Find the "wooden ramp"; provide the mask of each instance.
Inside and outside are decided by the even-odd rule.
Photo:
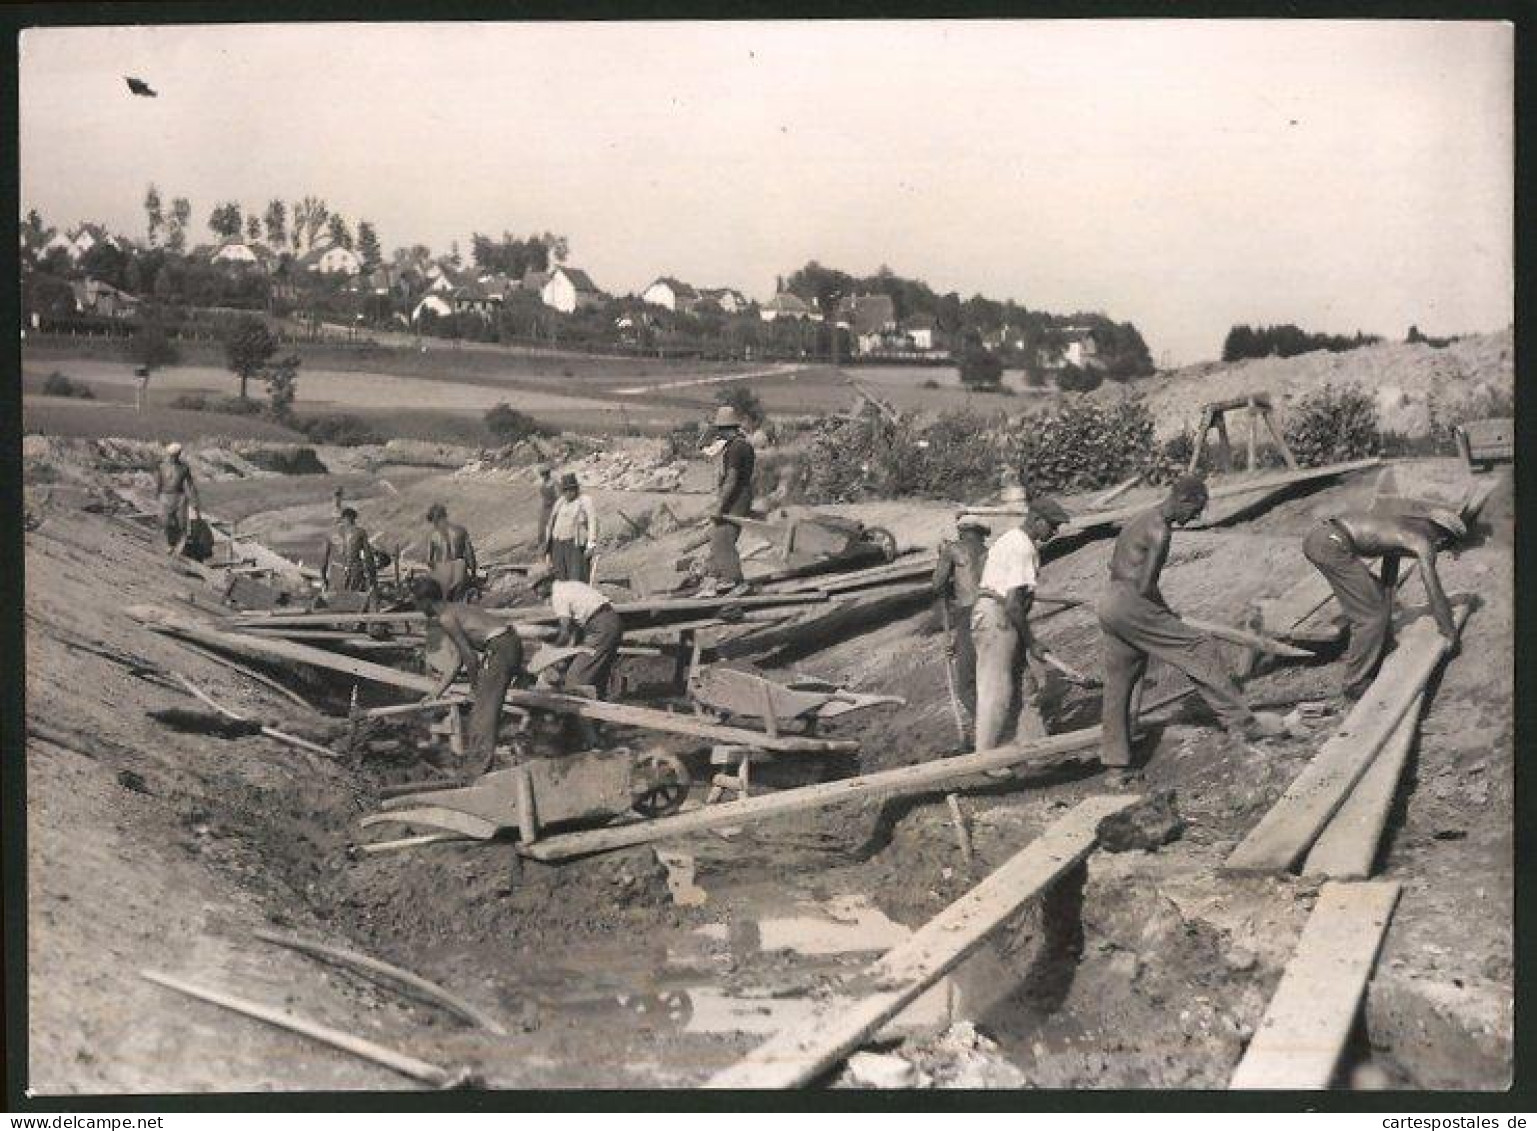
[[[860,977],[879,988],[850,1007],[846,1001],[821,1007],[814,1019],[779,1033],[737,1064],[717,1074],[706,1085],[712,1088],[787,1088],[807,1085],[834,1066],[976,949],[1003,922],[1091,853],[1101,820],[1138,802],[1137,796],[1100,795],[1086,799],[1048,828],[1040,837],[869,968]]]
[[[1380,946],[1401,891],[1397,882],[1375,882],[1358,884],[1326,883],[1268,1008],[1230,1082],[1230,1089],[1324,1089],[1330,1086],[1355,1023]]]
[[[1430,617],[1421,617],[1404,632],[1396,649],[1387,658],[1373,684],[1330,739],[1226,861],[1225,871],[1244,873],[1275,873],[1291,869],[1314,843],[1415,704],[1446,653],[1447,644]],[[1467,605],[1454,606],[1453,613],[1459,628],[1467,616]]]

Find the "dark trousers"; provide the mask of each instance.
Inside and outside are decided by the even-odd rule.
[[[189,521],[190,502],[186,495],[179,494],[168,496],[160,496],[158,500],[163,533],[169,548],[176,548],[188,531]]]
[[[591,686],[595,688],[599,698],[607,698],[609,676],[617,656],[622,638],[622,627],[620,615],[611,607],[605,607],[593,614],[583,626],[581,632],[581,645],[591,650],[590,654],[580,654],[572,661],[564,679],[565,686],[572,688]]]
[[[557,578],[561,580],[572,580],[587,583],[589,579],[590,566],[588,557],[583,548],[571,540],[558,539],[551,542],[551,560]]]
[[[1236,679],[1227,671],[1214,642],[1185,623],[1166,606],[1146,598],[1128,585],[1113,583],[1097,609],[1102,632],[1104,666],[1102,762],[1107,765],[1126,766],[1132,763],[1131,735],[1135,720],[1130,717],[1134,691],[1145,673],[1148,657],[1155,657],[1184,673],[1229,732],[1244,727],[1254,718],[1238,691]]]
[[[1390,642],[1393,596],[1355,553],[1347,534],[1334,523],[1326,521],[1315,527],[1303,542],[1304,555],[1327,580],[1349,622],[1349,639],[1344,661],[1343,687],[1347,694],[1358,696],[1370,684]]]
[[[728,521],[718,520],[713,523],[711,534],[709,567],[711,575],[720,581],[734,585],[743,581],[740,557],[736,548],[740,533],[740,527]]]
[[[962,606],[949,602],[949,613],[955,659],[954,664],[957,692],[966,710],[975,716],[976,708],[976,648],[971,626],[972,606]]]
[[[516,631],[508,631],[494,638],[485,646],[479,673],[473,689],[473,700],[468,727],[467,755],[473,769],[481,770],[490,765],[493,759],[506,692],[512,681],[523,669],[523,647]]]

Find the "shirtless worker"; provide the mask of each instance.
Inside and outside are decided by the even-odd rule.
[[[1184,672],[1230,734],[1245,739],[1276,736],[1285,730],[1279,715],[1252,712],[1239,693],[1236,680],[1225,668],[1213,640],[1190,627],[1168,607],[1158,584],[1169,551],[1173,526],[1190,523],[1203,511],[1209,495],[1203,480],[1187,475],[1176,480],[1163,504],[1130,520],[1117,537],[1110,564],[1110,584],[1098,607],[1104,651],[1103,729],[1101,762],[1109,767],[1132,765],[1133,698],[1151,655]]]
[[[429,538],[427,563],[431,574],[438,582],[447,601],[460,601],[476,579],[477,565],[474,547],[465,528],[449,521],[446,508],[441,502],[432,504],[427,513],[427,521],[433,525]]]
[[[466,755],[468,769],[485,773],[494,761],[497,736],[506,692],[513,680],[525,671],[523,646],[513,624],[467,604],[446,602],[440,584],[431,576],[415,575],[408,586],[415,606],[426,616],[429,624],[437,623],[457,650],[458,661],[426,698],[442,699],[462,669],[474,690],[468,729]]]
[[[981,752],[999,746],[1016,692],[1022,696],[1015,737],[1022,740],[1044,737],[1047,733],[1037,700],[1038,686],[1025,661],[1027,656],[1043,662],[1049,653],[1034,637],[1027,622],[1039,571],[1039,550],[1070,517],[1052,497],[1030,501],[1022,522],[999,537],[987,553],[972,614],[971,628],[976,650],[977,701],[975,723],[975,750]],[[1005,490],[1003,502],[1024,501],[1024,489],[1016,486]]]
[[[337,528],[333,536],[327,538],[323,552],[321,566],[322,592],[333,588],[331,569],[333,564],[338,567],[340,574],[338,588],[344,591],[359,592],[372,592],[377,586],[377,573],[375,556],[366,531],[357,524],[358,513],[351,507],[344,507],[340,510]]]
[[[957,690],[965,711],[974,718],[976,707],[976,653],[971,631],[971,616],[978,594],[983,567],[988,552],[985,540],[991,529],[980,517],[963,514],[956,522],[958,538],[941,546],[931,582],[932,591],[944,604],[949,630],[946,646],[947,654],[954,659]]]
[[[183,450],[181,443],[173,442],[165,446],[165,458],[157,465],[155,476],[156,491],[163,531],[167,542],[167,555],[177,555],[184,549],[190,532],[189,508],[192,517],[201,518],[200,501],[197,488],[189,466],[180,458]]]
[[[1458,638],[1455,621],[1435,568],[1436,553],[1467,534],[1462,518],[1447,508],[1419,508],[1403,513],[1352,511],[1321,521],[1307,536],[1303,544],[1304,555],[1327,580],[1350,624],[1348,646],[1344,659],[1343,694],[1346,699],[1357,700],[1370,685],[1390,642],[1394,596],[1397,586],[1400,558],[1407,555],[1417,559],[1433,615],[1442,635],[1455,646]],[[1366,567],[1365,558],[1380,558],[1383,562],[1381,581]]]

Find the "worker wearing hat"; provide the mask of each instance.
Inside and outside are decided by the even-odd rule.
[[[461,525],[449,521],[446,507],[439,501],[430,506],[426,517],[432,528],[428,542],[428,568],[442,589],[445,600],[452,602],[463,600],[475,583],[477,575],[477,563],[474,547],[466,529]]]
[[[1201,478],[1186,475],[1176,480],[1162,504],[1130,520],[1118,535],[1110,561],[1110,583],[1098,607],[1104,654],[1102,763],[1112,766],[1129,766],[1132,761],[1131,741],[1141,681],[1150,655],[1183,672],[1232,736],[1245,739],[1275,736],[1285,731],[1278,715],[1251,712],[1240,693],[1236,679],[1226,668],[1213,640],[1191,627],[1168,607],[1158,585],[1170,545],[1173,527],[1190,523],[1205,509],[1209,493]]]
[[[549,528],[549,521],[560,492],[553,475],[553,467],[547,463],[540,463],[537,468],[537,484],[540,502],[540,511],[536,531],[535,543],[542,547]]]
[[[956,522],[957,539],[941,544],[931,583],[932,592],[940,602],[947,628],[946,652],[953,665],[956,690],[966,714],[974,719],[976,696],[976,654],[971,632],[971,615],[977,599],[983,566],[987,555],[986,539],[990,532],[988,523],[978,516],[961,513]]]
[[[199,495],[190,468],[182,458],[182,444],[172,441],[165,446],[163,459],[156,467],[156,492],[163,532],[166,538],[168,555],[177,555],[185,548],[191,525],[189,516],[201,519]]]
[[[591,580],[592,555],[598,539],[599,527],[594,505],[590,496],[582,494],[577,476],[568,472],[560,479],[560,497],[554,502],[544,540],[546,559],[559,579],[586,582]]]
[[[1351,511],[1322,521],[1312,529],[1303,542],[1304,556],[1326,578],[1349,623],[1349,640],[1344,659],[1343,695],[1357,700],[1370,684],[1390,643],[1393,607],[1401,556],[1416,558],[1432,611],[1442,636],[1455,645],[1458,631],[1435,567],[1436,552],[1467,536],[1462,517],[1449,509],[1411,502],[1402,508],[1375,507],[1370,511]],[[1364,559],[1382,559],[1381,580],[1372,574]]]
[[[1058,502],[1048,496],[1024,503],[1024,488],[1016,487],[1004,491],[1004,502],[1022,505],[1022,521],[1002,534],[988,552],[979,578],[978,595],[971,616],[971,631],[975,643],[977,698],[975,722],[975,748],[978,752],[994,748],[1002,742],[1017,693],[1020,697],[1016,736],[1023,740],[1044,737],[1046,732],[1038,701],[1038,684],[1025,661],[1029,657],[1043,662],[1049,652],[1034,638],[1027,620],[1037,582],[1041,549],[1070,518]]]
[[[743,433],[740,417],[734,408],[723,405],[715,413],[714,426],[717,442],[721,443],[716,502],[711,514],[712,523],[708,574],[700,588],[700,594],[713,594],[724,588],[737,595],[746,592],[737,545],[741,527],[728,519],[748,516],[753,496],[753,481],[756,459],[754,448]]]

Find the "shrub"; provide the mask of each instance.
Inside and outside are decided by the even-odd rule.
[[[990,389],[1000,385],[1003,369],[1001,359],[979,343],[970,343],[963,348],[959,361],[959,380],[968,387],[979,389]]]
[[[1065,392],[1091,392],[1103,383],[1104,375],[1098,368],[1075,366],[1067,363],[1057,374],[1055,379],[1058,388]]]
[[[938,389],[941,387],[938,381],[933,378],[927,378],[920,384],[923,389],[933,390]]]
[[[497,403],[483,415],[483,422],[489,433],[505,446],[531,438],[552,436],[554,432],[530,416],[503,403]]]
[[[347,414],[329,414],[294,420],[293,425],[315,443],[342,446],[378,445],[385,442],[384,438],[358,417]]]
[[[298,371],[302,359],[296,354],[290,355],[269,365],[264,374],[269,396],[269,412],[275,420],[286,423],[291,419],[292,405],[296,395]]]
[[[1457,450],[1453,436],[1454,428],[1469,421],[1503,417],[1515,417],[1514,390],[1506,387],[1482,386],[1458,400],[1447,403],[1432,394],[1428,399],[1429,433],[1434,451],[1444,454],[1455,454]]]
[[[1072,397],[1056,408],[1022,418],[1013,438],[1013,453],[1026,488],[1032,493],[1095,489],[1116,484],[1145,467],[1149,454],[1155,451],[1153,417],[1140,397],[1127,397],[1108,405],[1083,397]]]
[[[88,386],[74,381],[60,372],[54,370],[44,381],[42,391],[46,395],[82,399],[95,399],[95,394]]]
[[[997,481],[1002,456],[996,435],[1004,422],[1001,416],[991,421],[970,412],[958,411],[944,414],[921,430],[901,429],[892,439],[889,472],[884,476],[886,489],[895,495],[916,495],[965,501],[985,495]]]
[[[1300,399],[1288,412],[1285,430],[1287,443],[1300,465],[1308,467],[1363,458],[1379,453],[1381,446],[1377,408],[1372,396],[1356,387],[1326,385]]]
[[[171,404],[172,408],[194,411],[213,412],[235,415],[253,416],[262,413],[262,406],[257,402],[236,397],[211,397],[205,394],[182,394],[175,398]]]
[[[1169,484],[1188,468],[1194,448],[1194,433],[1188,428],[1157,445],[1147,462],[1143,473],[1145,482],[1155,486]]]
[[[756,431],[766,423],[766,412],[759,397],[747,385],[733,384],[720,391],[715,399],[719,405],[733,408],[742,419],[746,431]]]

